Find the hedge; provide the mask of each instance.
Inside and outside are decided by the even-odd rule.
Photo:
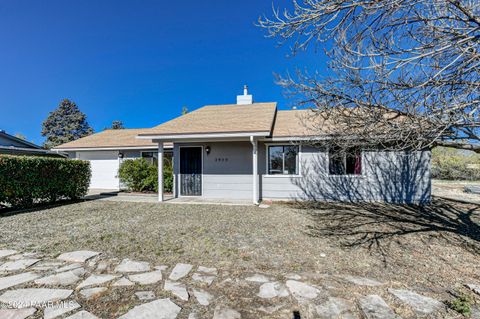
[[[85,161],[43,157],[0,155],[0,203],[5,203],[13,207],[30,207],[39,203],[52,203],[61,199],[77,199],[86,195],[90,181],[91,174],[89,162]]]
[[[119,169],[119,176],[120,180],[130,191],[141,192],[153,191],[158,192],[158,169],[157,165],[148,163],[145,158],[140,158],[136,159],[129,159],[122,162]],[[171,162],[166,159],[163,167],[164,183],[164,192],[171,192],[173,188],[173,172]]]

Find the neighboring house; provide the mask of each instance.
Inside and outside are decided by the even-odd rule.
[[[237,97],[237,104],[206,106],[150,129],[127,130],[129,145],[137,150],[148,144],[150,150],[157,150],[160,162],[173,144],[174,182],[174,197],[186,197],[197,196],[207,199],[247,199],[257,203],[262,200],[315,200],[338,201],[380,201],[410,203],[423,203],[430,201],[430,168],[431,154],[429,150],[409,152],[390,152],[382,150],[358,150],[349,156],[325,147],[313,147],[304,142],[315,138],[320,141],[328,135],[322,136],[307,125],[311,110],[296,110],[286,111],[278,110],[275,103],[253,103],[253,99],[245,89],[244,94]],[[76,145],[76,158],[97,161],[100,153],[109,160],[100,168],[93,167],[92,187],[102,185],[102,181],[111,180],[118,168],[118,160],[114,159],[116,153],[125,152],[125,143],[121,142],[120,131],[107,131],[56,147],[63,152]],[[110,143],[97,143],[105,134],[109,135]],[[163,184],[161,169],[158,181]],[[163,191],[158,199],[163,202]]]
[[[56,151],[52,151],[43,149],[42,147],[22,139],[6,133],[4,130],[0,130],[0,154],[17,155],[39,156],[60,157],[65,157],[65,155],[60,153]]]
[[[158,155],[158,144],[147,140],[141,140],[136,138],[139,133],[147,129],[108,129],[101,132],[84,137],[71,142],[60,145],[54,148],[68,154],[69,158],[86,160],[90,160],[92,174],[90,188],[101,189],[120,189],[120,182],[118,176],[118,170],[121,163],[124,159],[146,158],[156,160]],[[173,147],[167,145],[166,149]]]

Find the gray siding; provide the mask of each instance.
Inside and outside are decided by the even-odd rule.
[[[430,198],[430,167],[431,155],[430,151],[407,152],[363,151],[362,166],[362,176],[329,176],[328,171],[328,153],[323,150],[306,146],[301,146],[300,161],[300,171],[298,176],[270,176],[266,174],[267,158],[266,143],[259,143],[258,155],[259,165],[259,187],[261,199],[304,200],[343,201],[377,201],[417,203],[429,202]],[[176,143],[174,147],[174,175],[177,182],[179,171],[179,146],[210,146],[211,150],[209,156],[203,150],[203,198],[252,199],[252,145],[248,142],[216,142],[214,143],[188,143],[182,144]],[[175,189],[178,195],[178,182]]]
[[[380,201],[406,203],[424,203],[430,200],[431,185],[430,180],[430,167],[431,155],[430,151],[405,152],[363,151],[362,166],[362,175],[356,176],[332,176],[328,174],[328,152],[314,148],[303,146],[300,155],[300,176],[286,177],[270,176],[266,175],[266,161],[260,164],[261,184],[260,188],[263,199],[289,199],[335,201]],[[261,158],[266,158],[266,150],[265,146],[259,149]]]
[[[203,156],[202,197],[208,198],[251,199],[253,190],[252,179],[252,145],[248,142],[216,142],[212,143],[176,143],[174,147],[174,169],[175,181],[179,181],[179,147],[184,146],[210,146],[211,150],[208,155],[203,150]],[[179,186],[176,182],[176,194],[178,194]]]

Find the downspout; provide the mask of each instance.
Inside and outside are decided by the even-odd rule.
[[[253,203],[256,205],[260,204],[259,203],[259,198],[258,193],[259,195],[258,174],[258,143],[257,139],[253,136],[250,136],[250,141],[252,145],[252,172],[253,194]]]

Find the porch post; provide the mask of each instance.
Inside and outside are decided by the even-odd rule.
[[[257,139],[252,136],[251,135],[250,140],[250,141],[252,145],[252,162],[253,168],[252,172],[253,182],[253,202],[255,205],[259,204],[259,195],[258,174],[258,143]]]
[[[163,203],[164,199],[163,191],[164,187],[163,174],[164,151],[163,142],[159,142],[158,145],[158,201]]]

